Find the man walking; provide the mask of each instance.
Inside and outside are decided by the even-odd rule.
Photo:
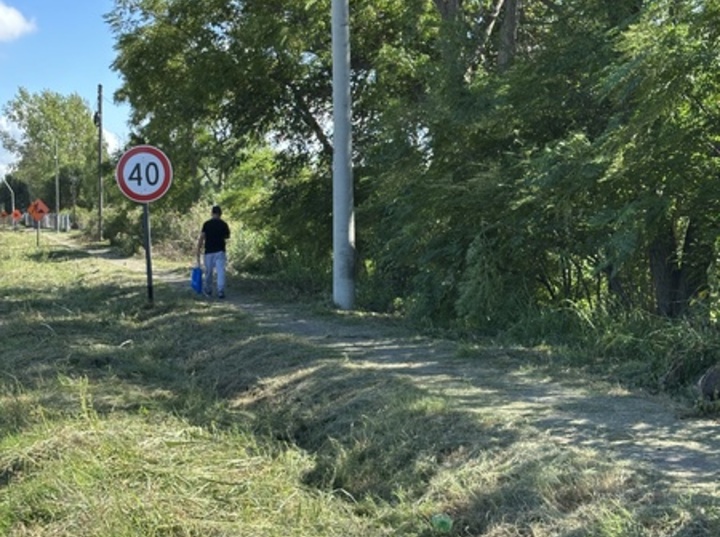
[[[222,212],[221,208],[215,204],[211,211],[211,218],[204,223],[197,243],[197,256],[198,266],[200,262],[200,258],[204,246],[204,257],[205,275],[203,291],[206,296],[212,296],[214,274],[217,270],[216,290],[218,298],[225,299],[226,240],[230,239],[230,230],[228,224],[221,218]]]

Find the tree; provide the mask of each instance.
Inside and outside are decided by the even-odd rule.
[[[309,262],[325,263],[330,257],[331,242],[318,241],[319,230],[329,238],[331,229],[330,178],[332,150],[331,113],[332,98],[330,12],[330,0],[248,1],[213,0],[201,3],[184,0],[120,0],[107,18],[116,36],[118,53],[114,66],[122,75],[125,82],[115,97],[132,104],[134,125],[144,140],[159,144],[172,156],[174,166],[196,189],[180,203],[192,203],[201,192],[216,194],[224,188],[248,154],[243,148],[272,145],[277,156],[265,203],[257,205],[267,211],[266,223],[275,227],[281,245],[298,238],[293,247]],[[418,67],[431,49],[426,35],[433,31],[432,6],[423,0],[364,0],[353,4],[353,89],[356,161],[360,167],[367,147],[373,144],[378,132],[378,119],[386,103],[405,94],[417,94],[422,84]]]
[[[97,198],[97,134],[89,105],[77,94],[66,96],[47,90],[36,95],[21,87],[15,97],[4,106],[3,113],[17,129],[20,135],[14,135],[8,130],[0,132],[0,139],[5,148],[20,156],[13,175],[18,180],[26,183],[32,196],[41,197],[52,207],[55,194],[55,175],[59,175],[61,209],[70,207],[74,198],[83,206],[93,207]]]
[[[571,301],[581,307],[639,307],[677,316],[708,287],[715,249],[718,137],[716,130],[718,1],[560,0],[359,0],[352,5],[352,81],[358,242],[364,272],[360,292],[378,306],[404,302],[432,322],[460,317],[478,325],[492,317],[500,324],[512,323],[522,303],[529,310],[560,307]],[[137,134],[173,147],[188,178],[188,202],[209,186],[229,200],[252,199],[253,226],[268,226],[277,259],[295,247],[307,267],[319,268],[330,256],[330,157],[332,152],[329,1],[119,0],[108,18],[118,39],[116,66],[126,81],[116,97],[132,104]],[[261,162],[247,148],[271,148],[274,158],[263,179],[247,171],[248,163]],[[233,195],[234,190],[259,196]]]
[[[443,62],[435,65],[428,92],[414,116],[416,127],[386,125],[389,143],[376,167],[382,182],[376,182],[371,213],[380,223],[372,248],[377,251],[375,268],[398,285],[385,285],[421,305],[419,313],[435,321],[452,318],[458,313],[479,323],[505,323],[524,314],[526,308],[556,307],[568,300],[597,304],[597,288],[606,273],[618,282],[605,257],[613,245],[612,226],[603,210],[613,210],[602,199],[613,199],[614,193],[598,186],[609,157],[597,147],[611,127],[615,112],[598,92],[608,66],[619,58],[614,41],[638,12],[624,9],[622,2],[587,0],[570,4],[563,2],[522,3],[508,2],[464,3],[454,17],[443,18]],[[406,127],[407,136],[398,135]]]
[[[655,310],[661,315],[676,316],[686,311],[690,303],[709,289],[709,278],[715,263],[720,191],[717,180],[720,169],[720,151],[717,103],[720,98],[720,85],[717,81],[720,3],[712,0],[699,3],[683,3],[667,0],[649,4],[638,24],[625,31],[619,45],[624,57],[609,72],[606,86],[617,113],[617,127],[608,133],[603,150],[614,154],[616,163],[606,177],[614,184],[632,195],[637,213],[636,227],[642,240],[637,245],[648,253],[644,256],[652,287]]]

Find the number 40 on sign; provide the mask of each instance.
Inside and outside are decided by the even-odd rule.
[[[130,199],[139,203],[149,203],[162,197],[168,190],[172,182],[172,167],[169,159],[162,151],[153,146],[143,145],[133,147],[124,153],[120,159],[116,168],[116,180],[123,194]]]

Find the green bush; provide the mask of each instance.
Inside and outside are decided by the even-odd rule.
[[[229,224],[231,228],[231,238],[228,245],[228,257],[230,265],[239,272],[257,272],[263,267],[264,253],[266,251],[268,242],[266,235],[263,231],[254,230],[244,226],[242,222],[232,221]]]
[[[154,215],[151,221],[151,229],[153,248],[160,254],[171,259],[178,259],[187,258],[194,261],[196,252],[198,238],[203,222],[210,217],[210,206],[206,203],[197,203],[189,211],[182,213],[174,211],[168,211]]]
[[[77,207],[70,211],[71,217],[71,228],[81,230],[89,237],[97,235],[97,217],[91,210],[86,208]],[[90,226],[94,223],[94,226]]]
[[[188,211],[182,213],[174,211],[168,211],[151,215],[151,229],[153,250],[164,257],[175,260],[184,259],[195,261],[198,237],[204,222],[210,218],[210,210],[212,205],[206,202],[201,202],[196,204]],[[256,231],[248,228],[232,214],[225,212],[223,218],[231,228],[231,237],[227,244],[228,258],[230,267],[238,272],[258,270],[264,266],[263,260],[267,242],[265,235],[262,231]]]
[[[144,240],[144,233],[142,227],[142,208],[139,206],[132,207],[120,206],[110,206],[105,209],[103,217],[103,231],[104,237],[110,241],[110,244],[116,247],[125,255],[132,255],[138,252],[142,248]]]
[[[508,260],[504,259],[494,243],[479,235],[468,250],[466,267],[457,287],[459,296],[455,304],[458,319],[465,328],[485,332],[492,332],[525,323],[530,309],[534,313],[532,294],[527,285],[522,284],[524,278],[517,274],[507,270]]]

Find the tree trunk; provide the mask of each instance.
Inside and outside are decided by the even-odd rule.
[[[503,21],[500,30],[500,42],[498,52],[498,70],[501,72],[507,70],[513,62],[517,48],[517,36],[520,14],[521,0],[506,0],[504,4],[504,12]]]
[[[707,288],[708,282],[708,269],[712,265],[714,256],[714,249],[712,245],[702,240],[699,226],[696,220],[691,219],[687,228],[683,242],[682,264],[677,284],[675,303],[675,315],[682,314],[687,308],[692,300],[698,296],[700,292]]]
[[[649,258],[650,271],[653,285],[656,314],[669,317],[675,316],[675,310],[676,294],[680,273],[677,265],[676,244],[672,227],[669,225],[658,234],[650,245],[648,254]]]
[[[457,16],[462,6],[462,0],[434,0],[434,2],[444,20],[452,19]]]
[[[607,279],[607,286],[610,298],[610,305],[621,305],[622,308],[629,309],[633,307],[632,299],[631,298],[627,291],[620,274],[614,270],[614,266],[610,265],[603,271]]]
[[[672,226],[668,226],[662,234],[657,236],[650,246],[649,253],[650,267],[655,295],[656,310],[658,314],[669,317],[676,317],[682,315],[691,303],[708,284],[708,269],[713,262],[714,252],[713,246],[703,241],[700,236],[700,228],[695,221],[691,219],[681,243],[683,255],[678,259],[678,245]]]

